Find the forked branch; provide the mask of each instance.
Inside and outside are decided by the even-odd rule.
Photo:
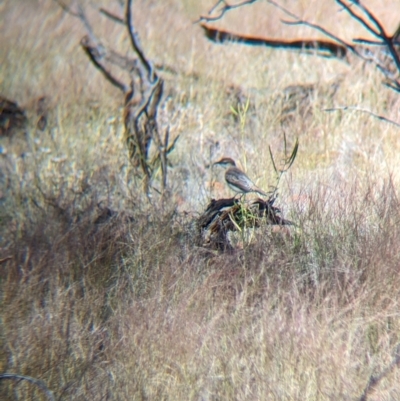
[[[345,10],[371,33],[380,40],[382,44],[386,45],[397,68],[398,72],[400,72],[400,61],[399,56],[394,46],[393,42],[396,35],[394,35],[391,37],[387,35],[383,26],[380,21],[376,18],[370,10],[358,0],[348,0],[348,2],[341,0],[335,0],[338,4],[342,5]],[[359,15],[353,10],[352,5],[358,7],[376,27],[376,29],[369,24],[367,20]]]
[[[130,159],[134,167],[140,167],[141,171],[145,178],[145,190],[148,195],[153,174],[157,169],[156,163],[161,162],[162,180],[161,178],[162,193],[166,189],[167,181],[167,160],[171,147],[168,148],[169,132],[162,139],[157,120],[157,113],[163,91],[163,80],[157,74],[152,64],[146,57],[140,43],[139,37],[135,30],[133,19],[132,0],[127,0],[123,10],[124,18],[103,8],[92,5],[99,13],[112,21],[121,25],[125,28],[129,38],[134,57],[125,56],[112,49],[107,48],[96,35],[83,9],[78,1],[73,6],[68,6],[61,0],[55,0],[67,13],[80,20],[88,33],[81,41],[81,46],[93,64],[112,85],[123,92],[125,105],[124,114],[125,136]],[[125,82],[114,73],[110,66],[116,67],[129,75],[129,82]],[[156,157],[149,158],[149,149],[154,140],[157,150]],[[121,9],[123,4],[120,1]]]
[[[89,36],[84,36],[81,41],[81,45],[83,49],[89,58],[95,66],[104,76],[110,83],[119,89],[124,93],[125,93],[129,90],[128,86],[113,76],[111,72],[105,66],[101,60],[105,57],[98,52],[99,48],[96,46],[90,43]]]

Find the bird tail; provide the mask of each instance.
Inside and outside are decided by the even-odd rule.
[[[253,190],[261,195],[266,196],[270,196],[265,192],[260,189],[261,188],[255,187],[257,188],[253,188],[255,189]]]

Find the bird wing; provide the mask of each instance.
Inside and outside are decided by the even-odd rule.
[[[227,171],[225,175],[228,182],[237,187],[243,190],[243,192],[256,192],[264,196],[268,196],[268,194],[263,191],[255,185],[247,175],[239,169],[235,167],[230,167]]]
[[[228,169],[225,175],[226,176],[226,180],[232,184],[243,190],[243,192],[250,192],[254,186],[254,184],[246,174],[239,169],[234,167],[230,167],[232,168]]]

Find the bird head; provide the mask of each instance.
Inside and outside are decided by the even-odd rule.
[[[223,167],[231,167],[231,166],[235,167],[236,165],[235,161],[233,159],[226,157],[223,158],[217,162],[216,162],[212,165],[221,165]]]

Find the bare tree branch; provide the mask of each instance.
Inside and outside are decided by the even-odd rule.
[[[379,34],[370,24],[361,17],[347,4],[344,1],[340,0],[334,0],[343,7],[345,11],[347,11],[351,16],[353,18],[359,22],[362,25],[375,36],[378,36]],[[357,3],[354,3],[350,1],[352,3],[358,5]]]
[[[395,80],[393,83],[391,79],[389,82],[384,82],[383,85],[398,92],[400,92],[400,83],[396,82]]]
[[[384,85],[389,87],[397,91],[400,91],[400,82],[397,81],[395,74],[391,71],[390,71],[389,67],[382,63],[377,56],[377,55],[370,51],[371,50],[366,49],[363,56],[363,59],[374,64],[377,69],[384,75],[387,80],[383,82]]]
[[[367,21],[357,15],[353,10],[351,10],[349,5],[345,4],[345,2],[341,0],[336,0],[338,4],[340,4],[357,20],[368,30],[375,36],[382,40],[383,43],[387,46],[398,71],[400,71],[400,60],[398,55],[394,47],[392,39],[393,38],[389,38],[384,29],[384,28],[377,18],[372,14],[367,7],[362,4],[360,0],[349,0],[351,4],[353,4],[364,12],[367,16],[374,24],[378,30],[377,32]]]
[[[394,125],[398,127],[400,127],[400,123],[398,123],[381,115],[379,115],[367,109],[353,106],[339,106],[337,107],[324,109],[322,110],[327,112],[340,111],[344,111],[349,110],[361,112],[368,114],[378,119]]]
[[[167,155],[173,151],[178,140],[180,136],[178,135],[177,135],[170,146],[168,147],[167,148]],[[169,129],[168,132],[169,134]]]
[[[161,165],[162,179],[162,187],[166,189],[167,179],[167,166],[168,168],[167,161],[168,151],[169,131],[169,127],[167,127],[163,142],[158,132],[155,138],[158,149],[158,152],[152,160],[150,164],[155,165],[159,160]]]
[[[108,71],[104,65],[102,65],[99,59],[102,57],[98,52],[97,47],[90,45],[90,40],[88,36],[85,36],[81,41],[81,45],[85,52],[88,56],[92,62],[102,73],[107,80],[112,84],[119,89],[124,93],[128,93],[129,87],[120,81],[116,78]]]
[[[293,13],[288,10],[279,4],[272,0],[267,0],[268,3],[279,9],[296,21],[288,21],[282,20],[283,23],[290,25],[303,25],[308,26],[319,31],[325,35],[336,41],[345,47],[358,56],[362,57],[355,48],[355,47],[341,39],[337,36],[320,26],[301,19],[300,17]]]
[[[226,12],[230,11],[237,8],[254,3],[259,0],[245,0],[239,3],[233,4],[229,4],[224,0],[220,0],[207,12],[209,13],[205,16],[200,16],[200,18],[194,23],[202,22],[200,21],[205,21],[209,22],[218,20],[222,18]],[[214,13],[221,3],[223,5],[216,16],[212,16],[213,12]]]
[[[359,401],[367,401],[367,399],[371,392],[375,389],[382,379],[383,379],[395,369],[395,368],[400,366],[400,344],[398,344],[395,351],[393,359],[389,366],[385,369],[384,369],[382,373],[376,376],[372,375],[370,377],[367,385],[364,390],[362,395],[359,399]]]
[[[24,380],[29,382],[35,385],[42,390],[47,397],[50,401],[55,401],[54,393],[50,390],[49,390],[44,381],[28,376],[21,375],[8,373],[3,373],[5,374],[0,374],[0,380],[3,379],[8,379],[20,381]]]
[[[139,105],[135,107],[129,119],[128,127],[131,127],[130,132],[134,132],[129,134],[127,138],[128,144],[133,141],[130,146],[131,158],[134,156],[133,151],[138,150],[139,161],[146,178],[146,185],[147,187],[152,174],[148,160],[148,153],[151,139],[158,141],[158,130],[156,124],[156,114],[153,109],[151,114],[149,110],[156,106],[149,106],[154,102],[158,104],[161,98],[163,81],[157,77],[155,82],[151,83],[151,85],[143,96]],[[141,116],[145,113],[147,118],[144,132],[139,123]]]
[[[293,22],[283,21],[284,23],[294,25],[299,24],[308,26],[321,32],[342,44],[354,54],[365,61],[373,63],[378,70],[383,74],[388,81],[383,84],[397,91],[400,91],[400,84],[394,76],[370,51],[367,56],[366,52],[361,52],[335,35],[326,30],[320,26],[300,19],[300,18],[272,0],[267,0],[268,3],[273,5],[296,20]],[[380,22],[373,16],[371,12],[361,5],[361,2],[357,0],[349,0],[353,4],[359,7],[363,7],[363,11],[371,18],[373,18],[374,23],[378,26],[380,31],[378,32],[360,16],[352,10],[350,6],[341,0],[335,0],[339,4],[367,29],[380,39],[382,40],[382,44],[388,47],[390,53],[396,65],[397,71],[400,72],[400,61],[391,39],[386,34]]]
[[[99,40],[95,34],[93,29],[80,4],[78,2],[77,9],[78,7],[77,16],[80,19],[88,33],[89,36],[92,42],[96,44],[98,46],[102,46]]]
[[[373,23],[380,33],[386,34],[381,24],[376,18],[368,9],[368,8],[361,3],[361,1],[357,0],[349,0],[350,2],[362,10]],[[365,22],[363,23],[367,25],[367,23],[366,21],[362,21]],[[370,28],[372,33],[373,30]]]
[[[126,25],[126,23],[124,19],[110,12],[103,8],[99,8],[99,12],[113,21],[119,23],[123,25]]]
[[[377,41],[363,38],[356,38],[352,40],[354,43],[367,44],[373,46],[386,46],[386,44],[381,41]],[[400,46],[400,42],[397,40],[395,40],[393,38],[392,42],[395,45]]]
[[[0,264],[4,263],[9,260],[11,260],[14,258],[11,256],[7,256],[1,259],[0,260]]]
[[[153,96],[159,88],[160,81],[160,77],[159,79],[158,76],[156,81],[152,83],[151,87],[148,89],[148,93],[144,97],[141,103],[138,107],[135,113],[135,119],[138,119],[142,114],[148,107],[152,100]]]
[[[153,68],[144,55],[140,45],[134,28],[132,16],[132,0],[127,0],[126,13],[126,22],[128,26],[129,35],[131,42],[133,48],[137,54],[142,65],[146,69],[150,82],[154,82],[154,73]]]
[[[304,25],[314,29],[334,40],[360,58],[367,62],[374,64],[377,69],[384,75],[387,81],[383,84],[393,89],[400,92],[400,82],[397,77],[400,73],[400,56],[395,49],[395,45],[400,45],[398,38],[400,30],[400,25],[393,36],[387,35],[383,26],[380,22],[367,7],[362,4],[360,0],[335,0],[341,7],[345,11],[368,31],[378,38],[373,44],[387,47],[392,61],[396,67],[397,75],[390,71],[390,65],[387,60],[381,60],[370,51],[356,48],[355,46],[346,42],[321,26],[302,19],[273,0],[267,0],[268,3],[279,9],[295,20],[293,21],[281,21],[289,25]],[[218,0],[208,13],[210,15],[200,17],[199,21],[213,21],[221,18],[228,11],[234,8],[238,8],[256,1],[245,1],[232,5],[223,0]],[[212,39],[216,38],[224,40],[230,36],[237,37],[244,43],[249,44],[254,44],[256,43],[247,36],[244,41],[241,35],[235,35],[225,31],[221,34],[219,29],[207,27],[207,36]],[[315,45],[309,48],[317,48],[320,42],[319,40],[315,40]],[[211,15],[223,4],[216,16]],[[336,56],[343,57],[343,51],[335,54]],[[309,41],[304,41],[304,49],[309,45]],[[353,41],[360,44],[360,38]],[[280,46],[279,44],[275,47],[290,47],[288,46]],[[277,43],[266,44],[272,46]],[[215,33],[214,37],[210,33]],[[366,39],[364,43],[369,42]],[[326,56],[323,53],[319,55]]]
[[[80,4],[81,3],[77,3],[77,11],[74,11],[71,7],[66,5],[60,0],[55,0],[56,3],[59,4],[62,9],[69,14],[79,19],[82,23],[85,28],[92,43],[94,43],[98,49],[99,53],[104,53],[104,49],[100,41],[95,34],[93,29]]]
[[[123,56],[111,49],[107,48],[105,53],[104,55],[104,59],[112,64],[117,66],[123,70],[124,70],[130,73],[135,73],[139,74],[139,70],[137,60],[126,56]]]
[[[64,3],[60,0],[54,0],[65,12],[75,17],[79,17],[78,13],[72,10],[72,8]]]
[[[161,162],[163,173],[163,188],[165,188],[167,183],[167,177],[168,167],[167,163],[168,155],[169,137],[170,131],[170,127],[168,126],[165,132],[164,141],[163,140],[162,145],[160,148],[160,154]]]
[[[155,141],[162,167],[162,183],[163,193],[166,188],[167,180],[167,157],[172,148],[168,147],[169,133],[162,139],[159,133],[159,125],[157,121],[157,113],[163,91],[163,80],[157,74],[151,62],[146,58],[141,46],[138,34],[135,31],[132,13],[132,0],[127,0],[124,8],[124,1],[118,0],[124,14],[123,18],[103,8],[99,7],[93,2],[89,2],[90,6],[109,19],[125,27],[130,40],[134,57],[124,56],[113,50],[106,47],[97,37],[81,5],[79,0],[74,3],[74,7],[65,5],[62,0],[55,0],[62,8],[66,12],[79,19],[87,31],[87,35],[81,41],[81,46],[93,64],[111,84],[121,90],[124,94],[124,115],[125,137],[128,148],[130,160],[135,168],[140,166],[144,177],[146,192],[149,198],[150,181],[155,170],[154,164],[149,159],[150,144]],[[126,83],[119,79],[111,72],[109,63],[129,73],[130,82]]]

